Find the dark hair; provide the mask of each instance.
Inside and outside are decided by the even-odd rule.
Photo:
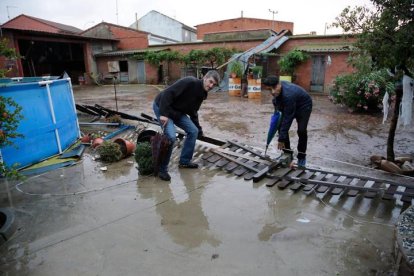
[[[217,86],[220,82],[220,77],[219,73],[215,70],[210,70],[203,76],[206,78],[213,78],[217,84]]]
[[[263,82],[264,85],[274,87],[272,86],[276,86],[279,82],[279,77],[277,76],[269,76],[265,78]]]

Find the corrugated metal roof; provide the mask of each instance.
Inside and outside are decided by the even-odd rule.
[[[124,56],[128,56],[141,53],[148,51],[148,49],[135,49],[131,50],[123,50],[113,51],[100,53],[93,55],[96,57],[105,57]],[[169,50],[170,49],[166,47],[154,48],[156,47],[152,48],[151,47],[151,51],[156,51],[156,52],[165,50]]]
[[[297,49],[300,50],[308,52],[347,52],[352,51],[356,48],[350,43],[327,43],[325,44],[310,44],[299,46],[298,45]]]

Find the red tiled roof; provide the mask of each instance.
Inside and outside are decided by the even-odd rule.
[[[83,31],[75,27],[42,19],[22,14],[14,18],[1,25],[1,28],[10,29],[26,30],[47,32],[52,33],[58,33],[77,34]]]

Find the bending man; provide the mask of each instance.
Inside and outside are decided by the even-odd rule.
[[[273,104],[276,110],[282,111],[282,120],[280,125],[278,143],[278,150],[286,149],[290,149],[289,130],[294,119],[296,119],[298,125],[297,129],[298,139],[298,144],[297,148],[298,152],[297,159],[298,157],[298,166],[302,167],[306,167],[307,134],[307,127],[312,110],[312,100],[306,90],[295,84],[285,81],[279,82],[279,78],[276,76],[269,76],[264,80],[263,84],[269,87],[273,96]]]
[[[202,103],[207,97],[209,91],[219,83],[220,77],[217,71],[212,70],[207,72],[203,78],[199,79],[192,77],[185,77],[179,80],[161,92],[155,99],[153,105],[153,110],[165,133],[170,140],[170,144],[166,159],[160,166],[159,177],[163,180],[169,181],[171,178],[168,172],[168,166],[176,137],[175,125],[185,131],[186,135],[185,141],[180,155],[179,164],[179,168],[198,168],[198,164],[191,162],[194,151],[196,138],[203,135],[202,128],[199,123],[198,115],[198,111]]]

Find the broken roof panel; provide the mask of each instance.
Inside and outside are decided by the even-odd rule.
[[[248,63],[248,60],[252,55],[262,53],[266,53],[278,48],[286,41],[289,39],[288,35],[291,35],[290,31],[286,30],[284,30],[280,32],[275,36],[270,37],[262,43],[240,54],[237,54],[232,57],[229,61],[230,62],[236,60],[243,62],[244,66],[246,67]]]

